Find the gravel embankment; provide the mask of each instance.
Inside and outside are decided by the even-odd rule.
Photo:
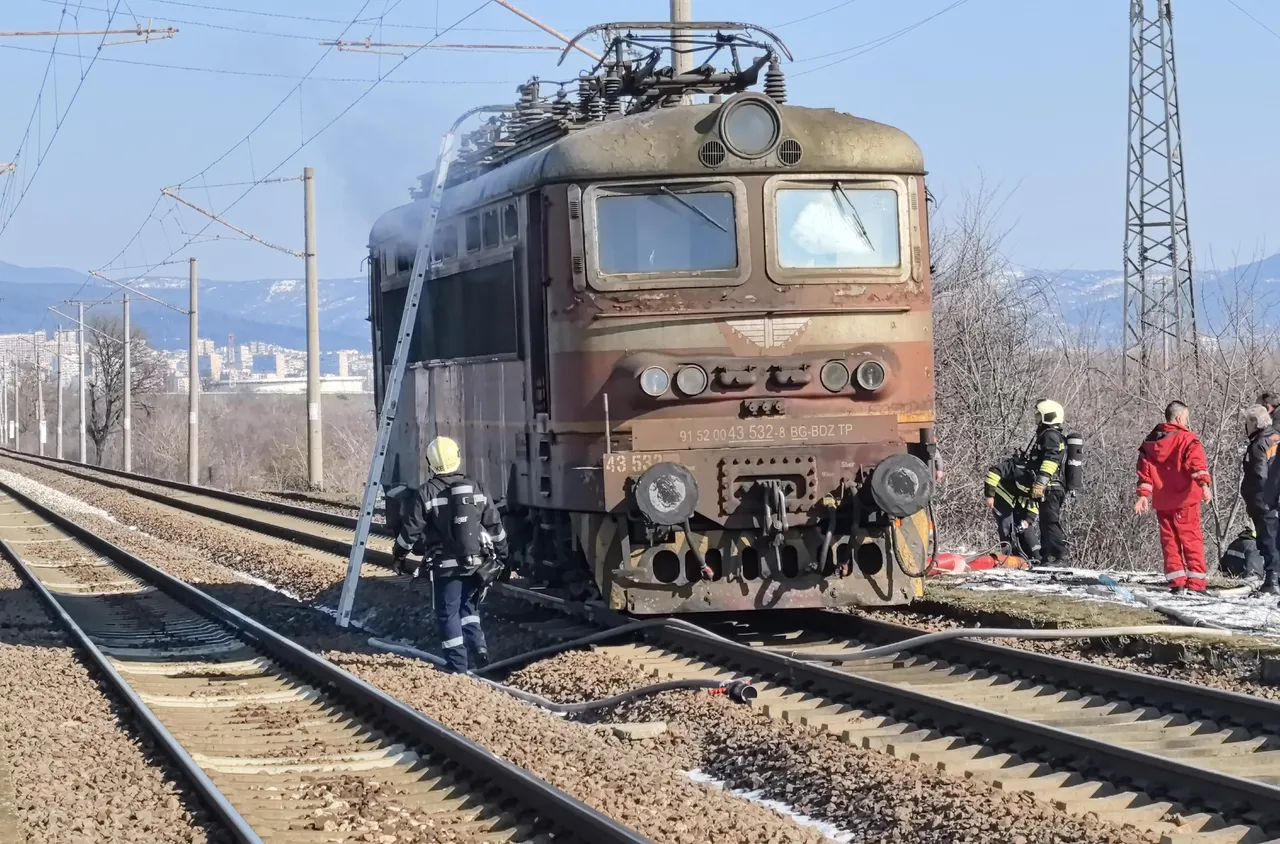
[[[9,563],[0,559],[0,764],[12,789],[21,840],[51,844],[83,844],[87,842],[195,842],[229,841],[164,757],[132,720],[132,714],[106,695],[31,592],[24,587]]]
[[[610,723],[666,721],[668,732],[647,741],[684,769],[697,768],[737,789],[764,792],[765,797],[786,803],[802,814],[842,826],[861,842],[979,842],[1032,844],[1042,842],[1155,842],[1159,837],[1060,811],[1027,795],[1000,793],[983,784],[938,773],[934,769],[849,745],[811,728],[778,721],[722,697],[698,692],[673,692],[631,702],[593,717]],[[508,679],[517,687],[565,702],[602,698],[654,681],[618,660],[598,652],[572,652],[523,668]]]
[[[698,844],[710,840],[731,844],[764,841],[791,844],[817,844],[821,835],[765,808],[748,804],[730,794],[687,780],[671,756],[641,743],[626,745],[610,734],[548,716],[470,678],[444,674],[420,661],[368,651],[365,636],[338,632],[329,618],[282,594],[248,584],[231,569],[208,560],[210,550],[202,545],[192,549],[130,529],[129,509],[137,504],[127,494],[94,488],[94,502],[118,518],[120,525],[97,517],[66,513],[102,535],[284,633],[474,740],[659,842]],[[68,485],[61,488],[71,496],[80,492]]]

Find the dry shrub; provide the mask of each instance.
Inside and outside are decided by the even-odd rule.
[[[1140,387],[1122,378],[1122,356],[1114,341],[1099,336],[1102,313],[1087,314],[1069,325],[1047,279],[1017,276],[1001,253],[992,194],[983,193],[968,201],[949,223],[933,226],[938,442],[946,473],[936,503],[942,547],[980,549],[995,545],[995,529],[981,502],[986,468],[1029,444],[1034,432],[1034,405],[1039,398],[1055,398],[1066,407],[1067,431],[1084,435],[1086,488],[1069,503],[1064,517],[1072,564],[1091,568],[1156,569],[1161,561],[1154,518],[1134,516],[1137,449],[1149,431],[1162,420],[1165,405],[1176,398],[1191,406],[1193,429],[1202,437],[1214,481],[1215,501],[1204,509],[1206,553],[1211,565],[1245,522],[1239,503],[1240,462],[1245,442],[1239,412],[1263,390],[1276,385],[1276,361],[1280,359],[1280,337],[1272,326],[1272,305],[1254,279],[1237,277],[1220,286],[1215,320],[1200,319],[1199,362],[1192,355]]]
[[[306,411],[305,396],[210,393],[200,396],[200,482],[233,490],[306,489],[308,485]],[[326,395],[322,397],[322,440],[325,489],[336,491],[358,491],[363,488],[375,435],[372,395]],[[134,471],[177,480],[186,480],[187,452],[187,400],[185,395],[158,395],[151,413],[135,423]],[[115,437],[107,450],[113,458],[119,449]]]

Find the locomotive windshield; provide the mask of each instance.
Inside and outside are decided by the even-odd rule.
[[[653,274],[732,270],[739,265],[734,198],[731,191],[674,189],[663,186],[655,186],[640,192],[600,195],[596,200],[595,213],[599,271],[603,274]]]
[[[779,264],[787,268],[884,268],[900,266],[898,193],[890,189],[857,189],[837,181],[821,187],[779,189],[776,194],[777,229]]]

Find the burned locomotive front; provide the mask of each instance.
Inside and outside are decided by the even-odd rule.
[[[705,133],[671,131],[673,146],[703,164],[697,176],[687,166],[670,175],[564,186],[569,269],[575,283],[552,300],[552,420],[562,420],[560,432],[536,436],[550,459],[539,494],[568,504],[598,480],[602,513],[573,513],[574,536],[611,606],[636,613],[901,603],[918,594],[931,534],[928,504],[932,489],[932,354],[922,178],[905,135],[835,113],[783,106],[742,96],[755,113],[744,141],[722,133],[736,125],[728,106],[686,106],[672,112]],[[880,135],[880,162],[848,161],[853,131]],[[660,115],[647,126],[632,126],[618,148],[603,131],[597,143],[608,150],[644,143],[659,126]],[[608,439],[574,434],[575,426],[607,426]],[[706,167],[706,147],[718,142],[724,151],[715,168]],[[810,152],[809,169],[799,166],[795,153]]]
[[[585,586],[615,608],[638,614],[904,603],[919,594],[932,540],[929,500],[933,489],[933,364],[923,161],[918,146],[900,130],[831,110],[787,106],[776,53],[720,79],[703,66],[685,79],[624,62],[621,54],[577,110],[554,104],[543,122],[526,117],[503,152],[448,192],[433,251],[436,299],[496,313],[494,278],[509,279],[515,311],[509,352],[480,354],[475,331],[463,331],[471,354],[423,360],[403,401],[425,409],[431,431],[455,436],[486,484],[507,490],[507,529],[523,571]],[[677,104],[680,87],[732,97]],[[436,311],[432,325],[444,336],[466,319]],[[485,219],[496,219],[493,259],[485,259]],[[767,66],[766,95],[742,90]],[[483,301],[465,298],[480,288],[453,279],[484,280]]]

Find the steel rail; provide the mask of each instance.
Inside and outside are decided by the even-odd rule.
[[[7,447],[0,447],[0,455],[9,457],[37,465],[57,464],[45,467],[94,480],[84,472],[96,472],[214,498],[241,505],[354,530],[357,518],[276,500],[259,498],[212,487],[206,487],[108,467],[88,466],[69,459],[26,454]],[[390,535],[384,525],[374,525],[372,529],[381,535]]]
[[[791,658],[759,647],[728,641],[709,631],[697,631],[670,623],[640,631],[637,635],[652,644],[750,675],[756,683],[766,680],[830,699],[833,703],[859,706],[987,746],[1016,748],[1023,756],[1042,758],[1054,767],[1122,787],[1128,786],[1154,797],[1171,796],[1185,805],[1205,806],[1227,817],[1250,817],[1250,823],[1266,827],[1280,827],[1280,788],[1261,781],[1225,774],[1076,733],[828,667]],[[1154,676],[1130,674],[1105,667],[987,643],[955,641],[928,646],[921,651],[962,662],[975,662],[1002,671],[1008,668],[1076,688],[1075,681],[1108,697],[1150,701],[1154,706],[1209,714],[1216,719],[1273,730],[1280,726],[1280,703]],[[615,626],[621,617],[605,609],[578,604],[506,584],[501,593],[592,621],[603,627]],[[904,626],[887,624],[875,632],[893,639],[909,638],[921,632]],[[795,615],[819,615],[810,611],[795,611]],[[1178,704],[1177,695],[1187,696]]]
[[[1170,759],[1006,715],[991,712],[741,644],[727,642],[672,625],[644,631],[644,638],[698,653],[712,661],[773,678],[802,690],[819,692],[838,702],[855,700],[916,714],[902,716],[992,744],[1009,743],[1038,748],[1059,765],[1118,784],[1152,782],[1143,792],[1175,795],[1185,803],[1212,805],[1225,815],[1249,814],[1280,823],[1280,788],[1258,781],[1205,770]],[[1104,666],[983,642],[955,641],[934,644],[920,651],[951,661],[989,666],[1124,700],[1254,728],[1275,729],[1280,723],[1280,703],[1160,677],[1121,671]],[[893,641],[919,634],[912,628],[827,612],[810,614],[817,629],[838,635],[854,635],[838,615],[863,625],[866,631]],[[602,608],[587,607],[505,584],[501,590],[518,598],[554,606],[565,612],[586,616],[602,626],[616,625],[619,616]],[[283,529],[291,540],[318,547],[299,531]],[[202,507],[210,517],[229,522],[232,515]],[[152,494],[156,500],[181,506],[179,501]],[[1202,788],[1210,785],[1218,796],[1214,801]],[[148,491],[121,486],[147,496]],[[38,466],[44,461],[27,459]],[[112,483],[89,477],[92,482]]]
[[[89,472],[102,472],[140,483],[164,486],[263,511],[264,515],[275,514],[332,525],[348,517],[278,502],[267,501],[220,490],[216,495],[207,489],[169,481],[162,481],[118,470],[84,469],[79,466],[53,465],[47,459],[5,450],[1,454],[16,460],[55,471],[93,483],[123,491],[195,514],[326,552],[344,556],[350,553],[351,541],[322,536],[273,520],[226,511],[175,495],[171,496],[121,480],[99,477]],[[390,568],[393,563],[391,553],[367,548],[366,561]],[[355,519],[351,517],[349,525],[340,525],[355,530]]]
[[[959,665],[995,667],[1004,673],[1031,680],[1039,679],[1083,691],[1092,691],[1132,703],[1155,706],[1163,710],[1251,729],[1280,730],[1280,701],[1159,676],[1123,670],[1100,664],[975,640],[953,640],[930,644],[913,651]],[[919,636],[922,630],[905,625],[863,618],[836,611],[820,610],[799,610],[806,630],[825,633],[839,637],[892,643]]]
[[[33,512],[185,606],[227,625],[268,653],[276,661],[351,702],[360,711],[381,720],[498,788],[560,829],[571,831],[576,837],[594,844],[640,844],[649,840],[617,822],[372,685],[202,591],[178,579],[0,481],[0,488]]]
[[[644,638],[753,675],[755,679],[770,678],[811,694],[820,694],[838,703],[860,703],[873,710],[892,712],[897,717],[988,744],[1034,748],[1053,765],[1118,785],[1131,784],[1147,794],[1170,795],[1186,805],[1205,805],[1228,817],[1251,816],[1262,826],[1280,825],[1280,787],[1222,773],[1060,729],[815,664],[803,662],[758,648],[724,641],[707,634],[676,627],[661,627],[643,631]]]
[[[124,701],[182,774],[193,784],[201,799],[241,844],[263,844],[262,840],[210,779],[206,773],[125,680],[98,647],[72,618],[48,589],[30,569],[26,562],[6,540],[0,537],[0,549],[13,565],[24,582],[33,589],[50,614],[65,628],[75,643],[105,679],[112,692]]]

